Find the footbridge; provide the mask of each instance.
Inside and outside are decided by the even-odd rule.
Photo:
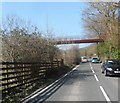
[[[59,45],[62,44],[73,44],[86,43],[95,43],[104,42],[104,40],[102,39],[83,39],[79,40],[79,39],[74,40],[73,38],[73,40],[71,39],[69,40],[59,40],[55,41],[55,44]]]

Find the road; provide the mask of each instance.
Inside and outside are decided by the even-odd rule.
[[[100,64],[84,63],[77,66],[77,67],[73,72],[73,73],[69,75],[65,83],[53,94],[45,101],[118,101],[118,78],[120,77],[106,77],[102,74],[101,73],[100,66],[101,66]]]

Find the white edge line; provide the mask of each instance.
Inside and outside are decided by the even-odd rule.
[[[29,99],[31,99],[38,95],[44,91],[46,90],[57,82],[61,79],[65,77],[71,72],[79,67],[79,65],[76,66],[76,67],[72,69],[73,70],[67,73],[62,77],[57,80],[48,86],[43,89],[39,92],[30,97]],[[26,99],[25,101],[22,103],[26,103]],[[27,98],[27,100],[28,100],[28,99]]]
[[[72,70],[76,70],[79,66],[78,64],[77,66],[72,69]]]
[[[77,68],[81,65],[77,65],[76,68]]]
[[[111,103],[109,98],[102,86],[100,86],[100,88],[107,102],[108,101],[110,103]]]
[[[74,70],[78,68],[76,68],[71,69]]]
[[[65,74],[64,77],[68,75],[69,74]]]
[[[43,89],[39,92],[30,97],[29,99],[33,99],[33,98],[41,93],[46,90],[57,82],[61,79],[67,76],[71,71],[70,72],[65,74],[65,75],[54,82],[48,86]],[[23,103],[27,103],[26,102],[28,99],[23,102]],[[72,69],[74,70],[78,68],[76,68],[76,67]]]
[[[31,99],[43,92],[53,85],[61,79],[66,76],[68,75],[66,73],[65,75],[51,84],[43,89],[39,92],[29,98],[30,99]]]

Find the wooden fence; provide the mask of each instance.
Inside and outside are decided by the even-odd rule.
[[[2,91],[2,98],[4,101],[4,98],[8,98],[13,96],[14,99],[15,96],[21,98],[25,96],[26,94],[27,93],[31,91],[34,87],[38,85],[42,85],[42,84],[44,81],[46,71],[53,68],[58,67],[62,65],[62,62],[60,61],[55,61],[51,63],[48,62],[44,63],[37,62],[33,63],[11,62],[4,62],[0,63],[0,69],[1,67],[0,71],[1,75],[0,76],[0,80],[2,84],[1,86],[0,84],[0,88]]]

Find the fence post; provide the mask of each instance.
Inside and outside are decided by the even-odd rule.
[[[64,64],[64,59],[61,59],[61,66],[65,65]]]
[[[58,59],[55,60],[57,61],[56,64],[57,62],[57,67],[61,66],[59,64],[61,63],[59,63]]]

